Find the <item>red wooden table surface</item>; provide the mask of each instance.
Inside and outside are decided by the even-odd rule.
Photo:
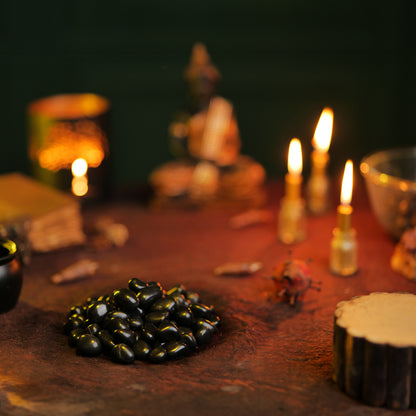
[[[235,231],[228,226],[229,217],[238,210],[151,211],[135,200],[121,200],[86,209],[84,213],[86,224],[102,214],[128,225],[130,238],[124,247],[98,250],[75,247],[57,252],[34,256],[26,269],[21,297],[16,309],[0,317],[0,415],[38,415],[192,415],[270,415],[353,415],[392,414],[390,410],[369,407],[351,399],[338,390],[332,379],[332,354],[333,314],[337,302],[375,291],[404,291],[416,293],[416,285],[392,271],[388,265],[395,244],[381,229],[370,210],[363,188],[355,193],[353,223],[358,232],[359,255],[359,273],[350,277],[336,277],[328,271],[329,244],[336,221],[335,208],[323,217],[308,217],[306,241],[290,247],[284,245],[276,239],[276,221]],[[137,361],[131,365],[118,365],[103,357],[87,358],[75,355],[62,332],[62,322],[70,306],[85,301],[86,297],[103,294],[126,285],[131,277],[159,281],[166,289],[180,282],[188,289],[199,293],[204,303],[213,304],[222,319],[220,329],[211,344],[197,353],[182,359],[157,365]],[[276,298],[273,281],[268,278],[276,265],[288,258],[290,248],[294,258],[309,260],[313,278],[321,282],[321,292],[308,291],[300,303],[292,307]],[[99,262],[99,271],[92,278],[57,287],[48,281],[52,274],[83,257]],[[262,271],[246,277],[222,277],[213,275],[213,269],[220,264],[237,261],[259,261],[263,263]],[[280,183],[268,187],[270,209],[276,215],[283,188]],[[416,414],[412,409],[403,414]]]

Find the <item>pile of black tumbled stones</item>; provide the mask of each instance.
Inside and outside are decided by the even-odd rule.
[[[84,305],[72,306],[64,325],[64,332],[69,338],[69,345],[75,348],[78,355],[94,357],[103,353],[117,363],[129,364],[137,360],[159,363],[171,359],[177,359],[193,352],[201,346],[209,343],[217,330],[220,320],[211,306],[200,303],[198,294],[186,290],[182,285],[177,285],[166,292],[158,282],[145,282],[133,277],[128,283],[128,288],[115,289],[112,294],[87,299]]]

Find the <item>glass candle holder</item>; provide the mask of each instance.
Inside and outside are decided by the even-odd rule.
[[[33,176],[42,182],[62,190],[67,190],[79,197],[94,199],[104,197],[109,191],[109,163],[108,120],[110,104],[106,98],[93,94],[62,94],[39,99],[29,104],[28,108],[29,128],[29,139],[28,150],[31,163]]]

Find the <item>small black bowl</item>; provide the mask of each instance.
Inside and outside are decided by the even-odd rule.
[[[11,240],[0,240],[0,313],[4,313],[9,311],[15,307],[19,298],[21,290],[23,279],[22,265],[18,253],[17,245]]]

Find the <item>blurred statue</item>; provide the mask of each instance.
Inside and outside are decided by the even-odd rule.
[[[176,114],[169,128],[169,138],[171,150],[177,160],[167,163],[153,171],[150,177],[150,181],[155,191],[156,201],[163,205],[176,202],[187,205],[197,205],[230,202],[244,202],[248,205],[260,205],[265,201],[262,186],[266,175],[262,166],[248,157],[240,155],[241,142],[238,125],[232,103],[216,94],[218,82],[222,76],[212,62],[203,43],[196,43],[193,47],[190,62],[184,73],[187,86],[188,105],[186,109]]]

